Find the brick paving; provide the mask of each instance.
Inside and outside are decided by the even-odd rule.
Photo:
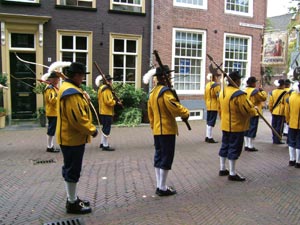
[[[271,131],[261,119],[258,135],[255,141],[256,146],[261,151],[255,152],[243,152],[237,163],[237,170],[247,178],[246,182],[241,183],[228,181],[226,177],[218,177],[219,164],[218,151],[221,143],[210,144],[204,143],[205,131],[205,121],[190,121],[193,130],[189,132],[183,123],[179,123],[179,130],[180,134],[177,138],[176,153],[172,171],[169,173],[168,184],[175,187],[178,191],[178,195],[167,197],[158,197],[154,194],[155,188],[155,175],[152,163],[153,155],[153,138],[148,125],[129,128],[112,127],[111,144],[118,149],[114,152],[103,152],[98,148],[100,138],[93,139],[92,143],[87,145],[82,174],[79,185],[78,193],[80,197],[90,200],[93,212],[87,215],[78,215],[66,214],[64,209],[66,198],[63,180],[61,176],[62,154],[46,153],[46,129],[34,125],[30,126],[11,126],[0,130],[0,225],[37,225],[67,219],[82,218],[86,225],[115,224],[161,225],[159,224],[182,225],[206,224],[251,225],[286,225],[299,224],[300,218],[300,197],[299,193],[300,179],[300,170],[288,166],[288,150],[287,145],[272,145]],[[214,138],[220,141],[222,136],[218,126],[214,130]],[[265,115],[269,122],[271,116],[266,111]]]

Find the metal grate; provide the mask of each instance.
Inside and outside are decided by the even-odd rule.
[[[34,159],[36,160],[32,160],[33,164],[33,165],[42,164],[56,163],[57,162],[53,159]]]
[[[85,224],[82,218],[68,218],[70,219],[66,219],[55,221],[45,223],[42,225],[85,225]]]

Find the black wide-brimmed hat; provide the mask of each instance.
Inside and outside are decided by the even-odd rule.
[[[89,72],[86,72],[86,66],[84,64],[77,62],[73,62],[70,66],[67,71],[68,71],[68,74],[73,74],[77,73],[82,74],[89,74]]]
[[[163,71],[161,67],[157,67],[156,70],[156,74],[154,74],[159,76],[164,74],[163,73],[167,74],[174,71],[175,70],[170,70],[168,65],[163,65]]]
[[[239,72],[240,71],[234,71],[230,73],[229,76],[233,81],[235,81],[241,79],[242,77]]]
[[[55,71],[51,72],[51,73],[48,78],[59,78],[59,77]]]
[[[113,79],[108,73],[106,76],[105,74],[105,79],[108,81],[113,80]]]
[[[252,76],[248,78],[247,83],[248,84],[252,84],[257,82],[258,80],[257,81],[256,77]]]

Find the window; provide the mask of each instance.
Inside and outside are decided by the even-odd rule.
[[[251,38],[247,36],[233,35],[229,34],[225,34],[225,47],[224,68],[225,72],[230,73],[230,72],[238,70],[243,77],[244,77],[249,74],[250,74],[250,54]]]
[[[57,0],[57,5],[70,6],[78,7],[82,7],[95,8],[96,6],[96,0]]]
[[[144,4],[145,0],[112,0],[112,4],[111,8],[112,10],[123,11],[132,12],[141,13],[145,13],[145,6]]]
[[[141,36],[120,35],[116,35],[112,34],[111,38],[112,60],[112,71],[114,82],[118,82],[130,84],[135,84],[139,83],[140,77],[136,77],[140,74],[141,56]]]
[[[34,50],[35,48],[35,35],[33,34],[14,33],[11,33],[10,36],[10,48],[15,50],[20,49],[25,50],[23,49]]]
[[[59,56],[58,58],[62,61],[74,62],[78,62],[82,63],[87,66],[87,71],[92,71],[88,69],[92,67],[87,63],[92,60],[91,57],[92,53],[91,52],[91,33],[80,33],[76,34],[69,32],[60,32],[59,45],[60,47],[59,52]],[[89,78],[89,74],[87,74],[83,84],[88,85]]]
[[[178,29],[173,29],[173,49],[174,55],[173,62],[175,71],[173,80],[175,89],[177,89],[179,94],[199,94],[204,91],[204,87],[205,77],[204,73],[205,63],[205,49],[206,35],[205,31],[190,30]]]
[[[225,13],[228,13],[241,15],[246,16],[253,16],[253,0],[225,0]]]
[[[41,1],[39,0],[4,0],[7,2],[15,2],[30,3],[38,3]]]
[[[185,7],[194,8],[207,9],[207,0],[173,0],[173,2],[174,6]]]

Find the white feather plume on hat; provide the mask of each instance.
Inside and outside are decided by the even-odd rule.
[[[59,68],[67,67],[71,65],[71,62],[62,61],[58,61],[53,63],[49,66],[48,71],[49,72],[47,73],[52,74],[50,73],[58,69]]]
[[[280,85],[278,81],[279,80],[274,80],[274,85],[277,87],[281,86]]]
[[[45,73],[41,78],[41,80],[46,81],[50,75],[52,73]]]
[[[213,76],[213,74],[212,73],[208,73],[206,79],[207,77],[207,80],[211,81]]]
[[[98,75],[95,80],[95,83],[98,88],[100,85],[101,80],[103,79],[101,75]]]
[[[300,93],[299,86],[299,81],[295,81],[297,82],[294,82],[292,88],[295,92],[299,94]]]
[[[154,69],[150,69],[145,75],[144,73],[143,80],[144,84],[149,84],[149,82],[152,77],[152,76],[156,74],[156,68],[152,68]]]

